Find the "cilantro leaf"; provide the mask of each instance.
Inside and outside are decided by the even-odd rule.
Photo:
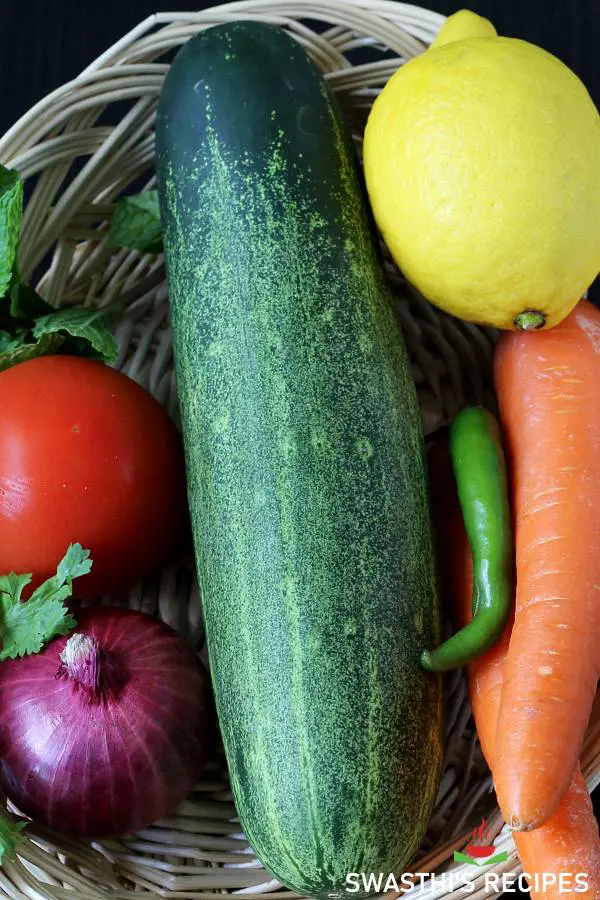
[[[111,221],[107,243],[108,247],[122,247],[142,252],[157,253],[162,252],[162,231],[158,195],[158,191],[154,190],[132,196],[121,198],[118,202]]]
[[[92,568],[92,561],[90,558],[90,551],[83,549],[81,545],[77,543],[69,546],[65,555],[57,567],[57,574],[45,584],[48,585],[54,580],[60,585],[65,584],[71,585],[73,579],[88,574]],[[42,585],[39,589],[41,591],[46,586]]]
[[[17,845],[21,839],[20,832],[27,826],[27,822],[23,821],[15,821],[5,815],[0,815],[0,865],[5,854],[10,858],[14,857]]]
[[[17,172],[0,165],[0,297],[4,297],[13,278],[13,269],[17,254],[23,207],[23,184]]]
[[[62,339],[69,342],[69,346],[65,345],[62,351],[74,353],[107,362],[113,362],[117,356],[117,345],[109,327],[121,310],[112,304],[102,309],[80,308],[75,307],[56,310],[36,319],[32,331],[33,337],[40,340],[46,337],[61,335]],[[77,346],[71,346],[71,338]]]
[[[88,573],[92,567],[89,551],[82,548],[80,544],[72,544],[57,568],[57,573],[37,588],[25,603],[21,599],[24,588],[32,582],[31,574],[18,575],[14,573],[0,577],[0,633],[2,641],[0,661],[39,652],[46,643],[56,636],[68,634],[77,624],[64,605],[64,601],[72,595],[72,580]]]

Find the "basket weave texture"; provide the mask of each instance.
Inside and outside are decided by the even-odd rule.
[[[0,139],[0,162],[18,170],[27,183],[29,198],[24,216],[20,263],[23,280],[36,280],[39,292],[53,305],[103,306],[121,296],[127,309],[117,329],[118,367],[154,394],[177,421],[178,414],[167,309],[167,292],[163,257],[107,248],[106,236],[116,197],[154,185],[154,124],[158,96],[174,50],[201,29],[237,18],[260,20],[285,29],[306,48],[340,100],[360,150],[363,129],[374,98],[399,65],[427,49],[444,18],[425,9],[392,0],[243,0],[200,12],[159,14],[148,18],[98,58],[79,77],[50,94],[27,113]],[[15,860],[7,860],[0,871],[0,897],[80,900],[140,900],[143,896],[211,900],[229,892],[249,897],[294,898],[262,868],[242,834],[231,797],[223,755],[217,752],[188,800],[170,816],[132,837],[95,843],[77,842],[30,823]],[[446,763],[435,810],[413,871],[454,873],[455,878],[475,881],[472,899],[485,896],[484,872],[519,873],[513,842],[500,817],[475,732],[462,673],[455,673],[447,682]],[[406,284],[391,262],[386,262],[419,393],[425,434],[432,434],[469,401],[493,405],[490,370],[495,334],[440,314]],[[161,617],[204,655],[201,603],[196,583],[187,567],[174,563],[124,596],[106,598],[105,603],[130,606]],[[508,861],[481,871],[452,861],[453,851],[460,848],[485,815],[498,851],[508,850]],[[582,759],[590,787],[600,782],[600,709],[597,705]],[[410,897],[445,897],[447,887],[415,887]]]

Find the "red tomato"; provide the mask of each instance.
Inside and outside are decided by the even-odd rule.
[[[69,543],[78,542],[91,551],[93,572],[76,582],[78,596],[87,597],[124,590],[149,571],[164,562],[180,540],[185,521],[185,486],[183,456],[179,434],[166,413],[153,397],[122,373],[95,362],[66,355],[33,359],[0,373],[0,573],[33,571],[35,585],[53,574]]]

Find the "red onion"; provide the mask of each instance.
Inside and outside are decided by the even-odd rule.
[[[85,837],[107,837],[133,833],[174,810],[192,788],[202,768],[211,721],[208,678],[197,657],[170,628],[144,614],[121,609],[93,608],[80,613],[75,635],[56,639],[39,654],[0,663],[0,779],[10,799],[25,815],[65,833]]]

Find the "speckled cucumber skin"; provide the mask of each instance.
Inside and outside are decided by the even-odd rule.
[[[205,31],[185,45],[170,70],[161,98],[157,126],[157,156],[178,383],[186,448],[189,494],[214,689],[236,804],[247,836],[266,867],[293,890],[313,896],[343,897],[348,872],[399,872],[411,858],[425,830],[438,785],[442,752],[441,681],[419,669],[419,653],[438,642],[439,620],[422,437],[415,389],[373,239],[354,154],[334,100],[300,46],[285,34],[258,23],[238,22]]]

